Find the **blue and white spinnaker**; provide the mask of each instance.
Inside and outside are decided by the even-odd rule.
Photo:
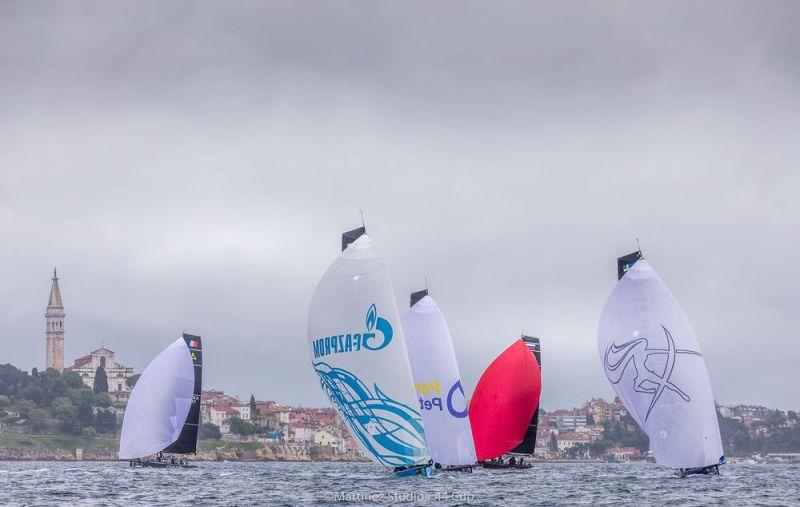
[[[426,464],[430,461],[422,420],[418,409],[406,347],[388,268],[383,256],[373,241],[364,234],[348,245],[323,276],[312,298],[309,312],[308,331],[311,359],[323,390],[344,419],[352,436],[364,453],[374,461],[388,467],[407,467]]]

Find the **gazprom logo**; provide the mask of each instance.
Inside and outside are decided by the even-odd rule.
[[[379,316],[376,305],[372,304],[367,311],[365,319],[366,332],[358,332],[328,336],[314,340],[312,345],[315,359],[329,355],[363,350],[380,350],[388,346],[393,337],[393,329],[389,321]]]

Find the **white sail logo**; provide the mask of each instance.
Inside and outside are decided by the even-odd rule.
[[[672,391],[687,403],[691,401],[690,396],[672,382],[671,378],[678,356],[686,354],[703,357],[700,352],[676,348],[673,337],[665,326],[661,325],[666,337],[666,349],[650,348],[648,338],[637,338],[619,345],[613,343],[606,351],[604,357],[604,368],[609,381],[616,386],[622,379],[630,364],[635,372],[633,390],[638,393],[651,395],[651,399],[644,421],[648,419],[651,412],[663,394],[667,390]],[[648,359],[655,357],[648,365]],[[653,365],[663,365],[663,369]]]

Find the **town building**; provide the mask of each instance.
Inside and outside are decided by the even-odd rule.
[[[560,431],[570,431],[575,430],[576,427],[581,426],[585,426],[587,423],[587,419],[585,415],[564,414],[554,415],[550,415],[550,421],[554,421]]]
[[[221,434],[226,434],[230,433],[229,420],[234,417],[239,417],[239,412],[226,405],[213,405],[208,408],[208,420],[203,419],[203,422],[208,422],[215,425],[219,428]]]
[[[48,303],[45,314],[46,328],[46,351],[45,368],[53,368],[62,373],[64,369],[64,320],[65,314],[59,287],[57,273],[56,269],[54,269]]]
[[[63,372],[73,372],[79,374],[85,385],[93,388],[96,371],[100,367],[104,368],[108,381],[108,393],[116,402],[126,402],[133,388],[128,386],[127,381],[134,373],[134,369],[116,362],[114,352],[104,347],[102,347],[75,360],[72,366],[65,368]]]
[[[614,447],[606,450],[606,454],[612,456],[617,461],[622,461],[620,462],[629,461],[632,459],[636,459],[641,457],[641,453],[638,448],[628,447]]]
[[[314,433],[313,440],[314,444],[319,445],[334,447],[338,446],[338,440],[330,431],[324,430],[319,430]]]
[[[237,402],[229,404],[229,407],[237,412],[238,415],[241,419],[249,421],[251,418],[251,408],[249,404],[250,403]]]
[[[294,442],[299,443],[306,443],[314,441],[315,434],[315,430],[312,426],[304,425],[295,425],[293,428],[293,438]]]
[[[563,433],[558,436],[558,451],[563,452],[574,447],[579,444],[587,444],[591,442],[590,436],[572,433]]]

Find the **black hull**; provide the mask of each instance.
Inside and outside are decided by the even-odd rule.
[[[483,468],[488,469],[528,469],[532,468],[532,464],[528,463],[518,464],[502,463],[482,462],[478,464],[480,464]]]
[[[138,460],[131,460],[128,465],[132,467],[153,468],[196,468],[196,465],[191,465],[186,462],[181,463],[180,461],[175,462],[167,461],[143,460],[136,459]]]
[[[441,467],[441,471],[446,472],[454,472],[473,473],[473,467],[469,465],[464,465],[462,466],[447,466]]]
[[[680,469],[680,477],[686,477],[692,475],[719,475],[719,465],[711,465],[706,467],[691,468],[687,469]]]

